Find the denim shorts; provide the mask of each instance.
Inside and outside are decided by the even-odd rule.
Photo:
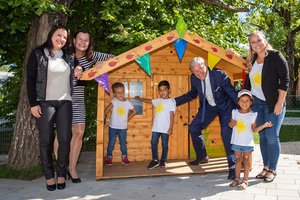
[[[231,148],[233,151],[242,152],[251,152],[255,149],[254,148],[253,146],[243,146],[232,144]]]

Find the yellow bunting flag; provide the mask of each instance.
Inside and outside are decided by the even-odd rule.
[[[215,66],[221,59],[221,58],[209,52],[208,53],[208,66],[210,69],[211,71]]]

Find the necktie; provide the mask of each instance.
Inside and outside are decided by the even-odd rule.
[[[206,99],[206,84],[204,79],[202,82],[202,83],[204,87],[203,88],[203,99],[202,103],[203,103],[202,107],[201,118],[201,123],[205,122],[204,121],[205,113]]]

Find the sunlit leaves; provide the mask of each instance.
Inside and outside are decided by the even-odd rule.
[[[251,10],[251,11],[248,15],[247,22],[248,20],[248,27],[250,31],[257,29],[262,30],[268,38],[273,47],[279,50],[284,53],[288,33],[293,31],[295,29],[300,26],[300,1],[296,0],[276,1],[268,0],[254,0],[254,5]],[[300,47],[295,44],[296,51],[299,51]],[[296,43],[300,43],[297,41],[299,37],[296,37]],[[296,34],[299,35],[299,32]]]
[[[110,27],[108,27],[111,31],[108,37],[115,42],[129,44],[129,46],[138,45],[171,30],[175,29],[176,24],[180,17],[182,16],[188,25],[188,29],[222,46],[227,47],[232,46],[232,43],[237,44],[239,39],[242,38],[243,32],[243,27],[239,25],[238,16],[224,10],[192,0],[187,1],[181,0],[172,1],[168,0],[153,1],[145,0],[132,1],[128,0],[111,0],[104,2],[101,11],[101,19],[105,20]],[[238,5],[238,1],[227,1],[231,3]]]

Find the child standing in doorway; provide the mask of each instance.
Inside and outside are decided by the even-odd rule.
[[[169,137],[172,133],[174,120],[174,116],[176,108],[176,103],[174,99],[169,97],[171,92],[169,81],[164,80],[158,83],[158,89],[160,98],[154,99],[152,100],[139,97],[135,97],[135,99],[142,101],[146,103],[152,103],[155,109],[155,115],[153,123],[152,132],[151,146],[152,154],[152,160],[147,167],[149,169],[153,169],[158,166],[165,167],[167,158],[168,150],[168,145]],[[162,139],[162,153],[160,163],[158,159],[158,143],[160,136]]]
[[[238,190],[245,190],[248,185],[248,179],[250,168],[250,162],[249,157],[251,157],[252,152],[254,148],[254,144],[253,135],[254,132],[258,132],[264,129],[272,126],[272,122],[266,122],[262,125],[256,128],[256,124],[257,112],[252,112],[250,108],[253,102],[252,95],[250,91],[243,89],[238,94],[238,104],[241,108],[232,110],[232,118],[228,125],[233,128],[232,139],[231,137],[232,151],[233,149],[235,154],[236,160],[236,179],[228,186],[233,187],[237,187]],[[244,174],[243,181],[240,181],[240,175],[242,164],[243,162],[244,166]]]
[[[120,147],[122,154],[122,164],[126,165],[130,163],[127,156],[127,148],[126,144],[127,130],[128,121],[136,114],[136,110],[130,101],[125,98],[125,88],[123,84],[119,82],[117,82],[112,85],[112,89],[114,96],[111,102],[105,109],[105,116],[112,110],[110,121],[109,130],[109,140],[107,148],[107,154],[105,162],[106,165],[112,165],[112,154],[116,140],[117,136],[118,136],[120,143]]]

